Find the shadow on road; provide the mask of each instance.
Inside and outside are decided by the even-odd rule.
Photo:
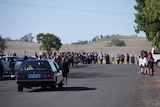
[[[43,92],[47,91],[45,92],[50,91],[89,91],[96,90],[96,88],[80,87],[64,87],[61,89],[57,88],[53,89],[49,88],[44,89],[40,88],[29,91],[31,92]]]
[[[9,76],[4,76],[6,77],[1,77],[0,80],[1,81],[14,80],[17,78],[12,78]]]
[[[106,74],[92,73],[80,72],[76,73],[78,72],[74,73],[69,73],[72,74],[67,77],[70,78],[77,78],[75,79],[80,78],[101,78],[114,77],[114,78],[119,77],[123,77],[128,75],[114,74],[115,75],[110,74]]]

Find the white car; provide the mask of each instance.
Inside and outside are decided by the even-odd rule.
[[[12,57],[14,59],[15,65],[15,70],[16,72],[19,68],[22,62],[22,59],[16,56],[1,56],[2,61],[1,59],[1,61],[3,66],[3,69],[4,73],[10,73],[10,70],[9,63]]]
[[[159,68],[160,66],[160,50],[159,50],[156,48],[152,48],[152,52],[151,50],[154,60],[154,64],[155,62]]]

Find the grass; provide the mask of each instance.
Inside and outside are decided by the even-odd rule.
[[[119,53],[120,54],[124,54],[129,53],[130,55],[134,54],[134,55],[138,56],[140,51],[143,50],[150,51],[151,49],[151,43],[147,41],[147,39],[143,37],[129,36],[113,36],[108,38],[102,39],[98,41],[83,45],[77,45],[63,44],[61,50],[60,48],[59,52],[64,52],[68,51],[79,52],[85,51],[86,52],[91,52],[95,51],[99,53],[107,53],[111,55],[111,56],[115,56]],[[35,43],[25,42],[13,41],[9,41],[11,42],[7,42],[8,48],[5,50],[5,54],[13,54],[11,53],[16,52],[18,56],[24,56],[26,51],[28,56],[34,56],[34,54],[35,52],[40,53],[43,51],[39,49],[40,45],[41,44]],[[115,37],[121,40],[124,40],[126,44],[126,46],[124,47],[119,47],[111,46],[109,45],[111,40]]]

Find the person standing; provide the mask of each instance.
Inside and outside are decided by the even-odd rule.
[[[103,64],[103,54],[101,53],[99,57],[100,63],[101,64]]]
[[[14,78],[15,76],[15,63],[13,58],[12,57],[9,63],[9,65],[11,73],[11,78]]]
[[[118,53],[117,58],[117,64],[121,63],[120,62],[120,55]]]
[[[127,56],[126,59],[128,65],[130,61],[130,57],[128,53],[127,52]]]
[[[108,53],[106,55],[105,53],[106,63],[106,64],[110,64],[110,57]]]
[[[67,63],[65,58],[63,57],[61,61],[60,66],[62,70],[63,76],[63,83],[65,80],[66,86],[67,84],[67,78],[68,80],[67,76],[69,72],[69,67],[68,63]]]
[[[139,70],[138,74],[140,74],[144,73],[144,66],[143,59],[144,57],[143,56],[139,56],[138,60]]]
[[[149,74],[148,61],[146,55],[143,60],[144,66],[144,75],[149,75]]]
[[[151,52],[150,51],[147,58],[148,62],[149,73],[147,74],[151,74],[149,75],[153,76],[153,69],[154,63],[154,59]]]
[[[135,56],[133,54],[131,57],[131,63],[134,64],[135,64]]]
[[[2,59],[0,57],[0,78],[4,77],[3,76],[3,68]]]

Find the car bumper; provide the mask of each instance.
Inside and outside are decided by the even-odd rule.
[[[55,83],[53,79],[49,79],[41,80],[43,79],[39,79],[35,80],[16,80],[17,84],[25,87],[25,86],[28,87],[34,87],[43,86],[46,85],[44,86],[56,84],[58,83]]]

